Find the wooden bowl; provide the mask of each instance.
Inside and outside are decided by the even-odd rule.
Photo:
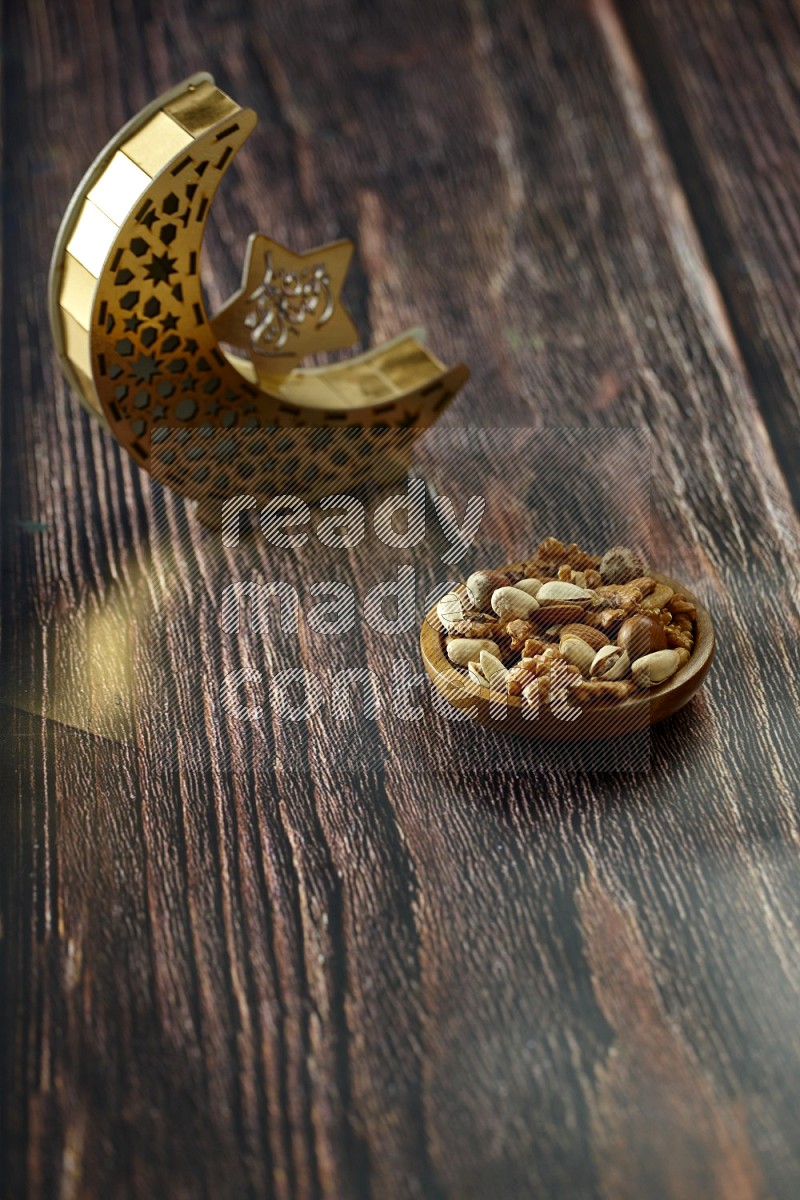
[[[434,607],[425,615],[420,638],[421,652],[426,670],[436,688],[447,701],[457,709],[473,709],[477,721],[492,728],[542,739],[577,740],[616,737],[654,724],[673,714],[690,700],[702,683],[710,667],[715,647],[713,625],[708,611],[681,584],[654,572],[650,576],[666,584],[693,603],[697,609],[694,649],[689,659],[670,680],[654,688],[617,703],[591,705],[579,710],[575,705],[568,710],[579,714],[572,719],[556,716],[545,703],[537,713],[521,696],[507,696],[476,684],[464,673],[452,665],[446,656],[444,635]],[[515,564],[503,570],[520,569]],[[459,593],[465,594],[463,584]]]

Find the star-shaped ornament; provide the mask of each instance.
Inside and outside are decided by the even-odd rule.
[[[259,377],[273,378],[287,375],[306,355],[349,347],[359,340],[358,331],[339,297],[353,252],[353,242],[341,240],[298,255],[263,234],[252,234],[248,242],[241,289],[227,300],[211,320],[216,337],[243,352],[251,359]]]

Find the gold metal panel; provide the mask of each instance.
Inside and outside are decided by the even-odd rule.
[[[150,183],[150,176],[139,166],[121,151],[117,151],[97,182],[88,193],[88,198],[119,226],[123,223],[132,207]]]
[[[90,334],[82,325],[65,310],[62,314],[62,324],[66,351],[75,368],[85,376],[92,379]]]
[[[211,83],[203,83],[195,87],[188,89],[186,93],[164,107],[164,111],[194,137],[198,137],[219,122],[233,117],[241,110],[239,105]]]
[[[171,159],[192,143],[194,137],[162,110],[156,114],[122,146],[123,152],[150,176],[156,176]]]
[[[119,233],[119,227],[88,198],[85,202],[66,249],[80,263],[95,276],[100,276],[106,259]]]
[[[72,255],[68,253],[64,256],[62,281],[59,302],[63,310],[71,315],[88,332],[91,323],[92,307],[97,278]]]
[[[330,375],[328,381],[342,400],[346,407],[361,407],[367,404],[375,404],[392,399],[396,392],[391,383],[379,372],[362,367]]]
[[[294,371],[280,382],[280,395],[289,402],[321,410],[346,411],[350,404],[331,384],[330,378],[326,374],[310,371],[306,372],[301,369]]]
[[[217,338],[243,351],[251,357],[259,378],[269,386],[290,373],[309,354],[347,348],[359,340],[358,331],[340,297],[353,252],[353,242],[341,240],[299,255],[263,234],[252,234],[248,242],[241,286],[214,315],[211,326]]]
[[[108,428],[108,424],[100,406],[95,386],[91,378],[82,371],[73,363],[73,368],[76,378],[81,389],[81,393],[87,406],[102,424],[106,428]]]
[[[346,362],[299,369],[298,357],[352,343],[357,333],[339,299],[352,248],[343,241],[299,255],[260,234],[252,237],[241,288],[214,318],[206,312],[200,277],[202,239],[208,214],[223,174],[255,124],[255,115],[195,76],[174,101],[169,94],[146,108],[108,147],[85,178],[65,218],[54,257],[51,292],[57,300],[56,339],[70,377],[119,442],[143,468],[154,471],[163,484],[212,508],[244,479],[255,494],[296,488],[329,487],[333,479],[358,484],[384,454],[379,441],[389,427],[395,427],[398,454],[438,415],[469,376],[463,365],[446,370],[410,332]],[[335,439],[319,437],[306,456],[289,452],[260,457],[248,430],[287,431],[308,426],[354,427],[346,456],[334,456]],[[213,429],[246,435],[236,443],[236,461],[228,462],[205,435]],[[202,438],[165,438],[165,424],[184,431],[203,429]],[[248,357],[249,362],[224,349],[219,334]],[[89,329],[85,328],[87,302],[92,303]]]
[[[442,372],[442,367],[425,348],[411,338],[409,341],[374,359],[372,365],[388,378],[396,389],[401,392],[411,388],[416,388],[433,379]]]

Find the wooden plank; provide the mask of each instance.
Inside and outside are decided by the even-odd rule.
[[[14,1128],[12,1185],[32,1196],[503,1197],[574,1195],[693,1197],[792,1196],[797,1175],[796,914],[797,637],[789,618],[798,569],[796,518],[698,238],[614,11],[604,4],[427,5],[407,0],[392,6],[281,4],[211,13],[170,5],[142,23],[132,2],[89,13],[83,5],[16,7],[9,15],[7,227],[17,264],[5,277],[4,540],[14,551],[4,590],[4,659],[17,768],[3,849],[5,957],[14,981],[6,1002]],[[487,744],[476,764],[468,734],[431,715],[424,724],[260,721],[251,725],[221,720],[206,701],[206,676],[255,660],[272,670],[291,638],[219,637],[219,583],[290,568],[258,538],[232,558],[170,498],[158,520],[146,480],[89,421],[59,380],[44,319],[43,271],[60,212],[86,161],[134,108],[196,67],[199,44],[220,84],[262,116],[207,251],[215,302],[237,285],[238,247],[251,227],[298,246],[352,233],[361,247],[349,301],[376,341],[422,319],[439,354],[471,363],[475,381],[445,417],[446,426],[535,427],[650,430],[653,447],[649,521],[653,561],[699,593],[718,623],[719,658],[701,698],[654,736],[649,773],[565,773],[544,768],[534,744]],[[317,549],[294,568],[305,612],[313,579],[345,579],[361,594],[392,559],[367,540],[347,557]],[[516,483],[491,456],[482,467],[497,551],[522,551]],[[629,523],[623,456],[607,438],[587,471],[611,528]],[[124,632],[134,640],[130,738],[113,723],[114,687],[91,663]],[[386,639],[360,622],[352,639],[325,646],[334,670],[356,653],[385,679]],[[65,689],[92,731],[37,717]],[[569,512],[579,483],[553,470],[548,488]],[[478,456],[465,456],[449,482],[466,490]],[[311,639],[299,659],[316,670]],[[414,559],[427,582],[434,564]]]
[[[692,214],[720,287],[779,462],[796,503],[800,503],[800,384],[797,324],[795,317],[798,267],[797,201],[800,194],[800,159],[797,148],[798,108],[795,65],[800,46],[797,8],[790,2],[776,0],[761,4],[731,5],[720,0],[702,4],[622,0],[621,11],[648,80],[650,96],[685,188]]]

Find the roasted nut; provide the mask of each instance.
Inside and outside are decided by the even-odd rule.
[[[579,637],[573,636],[563,636],[563,630],[559,645],[562,658],[566,661],[578,667],[584,677],[588,675],[596,653],[589,644]]]
[[[562,625],[566,623],[579,621],[584,612],[577,604],[567,603],[553,603],[539,608],[530,614],[529,620],[538,627],[543,628]]]
[[[596,651],[602,646],[609,644],[609,639],[601,630],[579,623],[562,624],[560,631],[561,638],[568,636],[574,636],[580,638]]]
[[[618,646],[608,645],[600,648],[594,656],[590,668],[590,674],[592,678],[606,679],[611,681],[623,678],[628,672],[630,668],[630,660],[626,650]]]
[[[478,662],[482,650],[490,652],[499,657],[499,648],[495,642],[487,639],[463,638],[456,638],[448,641],[446,647],[447,656],[454,665],[465,667],[471,662]]]
[[[616,546],[607,550],[601,559],[598,569],[605,584],[613,583],[624,584],[643,574],[644,570],[644,565],[639,555],[624,546]]]
[[[542,586],[542,582],[538,579],[534,578],[523,578],[516,582],[513,586],[525,592],[535,598],[537,598],[538,593]]]
[[[452,636],[464,638],[487,638],[494,641],[499,632],[500,623],[494,615],[476,614],[460,621],[450,626],[447,632]]]
[[[510,649],[515,652],[521,651],[525,643],[531,636],[535,635],[536,629],[530,621],[517,618],[505,624],[504,630],[510,642]]]
[[[666,640],[668,647],[683,649],[691,651],[693,647],[694,639],[691,629],[684,629],[676,624],[668,624],[665,629]]]
[[[633,581],[627,584],[604,585],[594,590],[594,607],[619,608],[630,611],[638,608],[645,594],[639,581]]]
[[[480,669],[490,688],[505,691],[508,672],[498,657],[487,649],[480,652]]]
[[[510,695],[519,695],[525,686],[531,682],[535,677],[529,669],[525,666],[522,661],[509,669],[506,681],[507,690]]]
[[[547,676],[533,679],[522,689],[522,696],[534,709],[538,709],[539,704],[546,699],[549,689],[549,680]]]
[[[477,663],[471,660],[467,665],[468,675],[472,681],[482,687],[489,687],[488,682],[482,673]]]
[[[617,608],[608,608],[597,612],[587,613],[585,619],[586,623],[605,632],[609,632],[617,628],[625,619],[629,615],[627,609]]]
[[[463,600],[456,592],[448,592],[438,601],[436,610],[438,618],[445,629],[451,632],[465,617]]]
[[[605,700],[622,700],[628,697],[633,691],[635,686],[632,680],[626,679],[620,680],[594,679],[575,681],[570,690],[570,694],[580,703]]]
[[[687,616],[692,620],[695,620],[697,616],[696,607],[692,602],[683,597],[675,594],[666,605],[674,615],[683,614]]]
[[[558,580],[554,582],[546,583],[541,585],[536,597],[540,606],[567,603],[577,604],[583,607],[593,602],[593,593],[586,589],[565,581]]]
[[[482,689],[522,696],[533,710],[545,699],[554,706],[561,694],[555,680],[569,679],[571,692],[580,703],[622,701],[637,689],[654,687],[672,677],[689,656],[694,643],[696,611],[693,603],[646,573],[640,555],[622,546],[612,547],[602,558],[589,555],[576,546],[546,537],[533,557],[500,571],[474,571],[465,587],[443,595],[436,606],[437,617],[445,631],[446,654]]]
[[[644,688],[657,686],[672,677],[677,671],[689,658],[689,650],[681,649],[663,649],[639,658],[633,665],[632,670],[633,679],[637,686]]]
[[[656,585],[650,593],[645,595],[641,602],[643,608],[655,610],[659,610],[666,606],[668,602],[672,599],[674,593],[673,589],[666,584],[662,583],[656,583]]]
[[[623,589],[637,589],[643,597],[650,594],[659,586],[656,580],[652,576],[644,575],[635,578],[622,585]]]
[[[596,556],[590,555],[581,550],[575,543],[565,545],[554,537],[547,537],[542,541],[537,549],[535,557],[537,560],[557,566],[565,563],[576,569],[585,570],[598,567],[600,559]]]
[[[632,662],[644,655],[663,649],[667,647],[667,639],[663,624],[653,615],[645,613],[638,613],[626,619],[619,628],[616,640],[618,645],[626,650]]]
[[[491,605],[493,609],[502,619],[509,620],[516,618],[528,619],[539,607],[538,601],[527,593],[511,586],[502,586],[493,592],[491,598]]]
[[[477,610],[482,612],[488,609],[492,594],[497,589],[508,585],[510,581],[507,574],[496,571],[477,571],[470,575],[466,582],[466,589],[470,599]]]

